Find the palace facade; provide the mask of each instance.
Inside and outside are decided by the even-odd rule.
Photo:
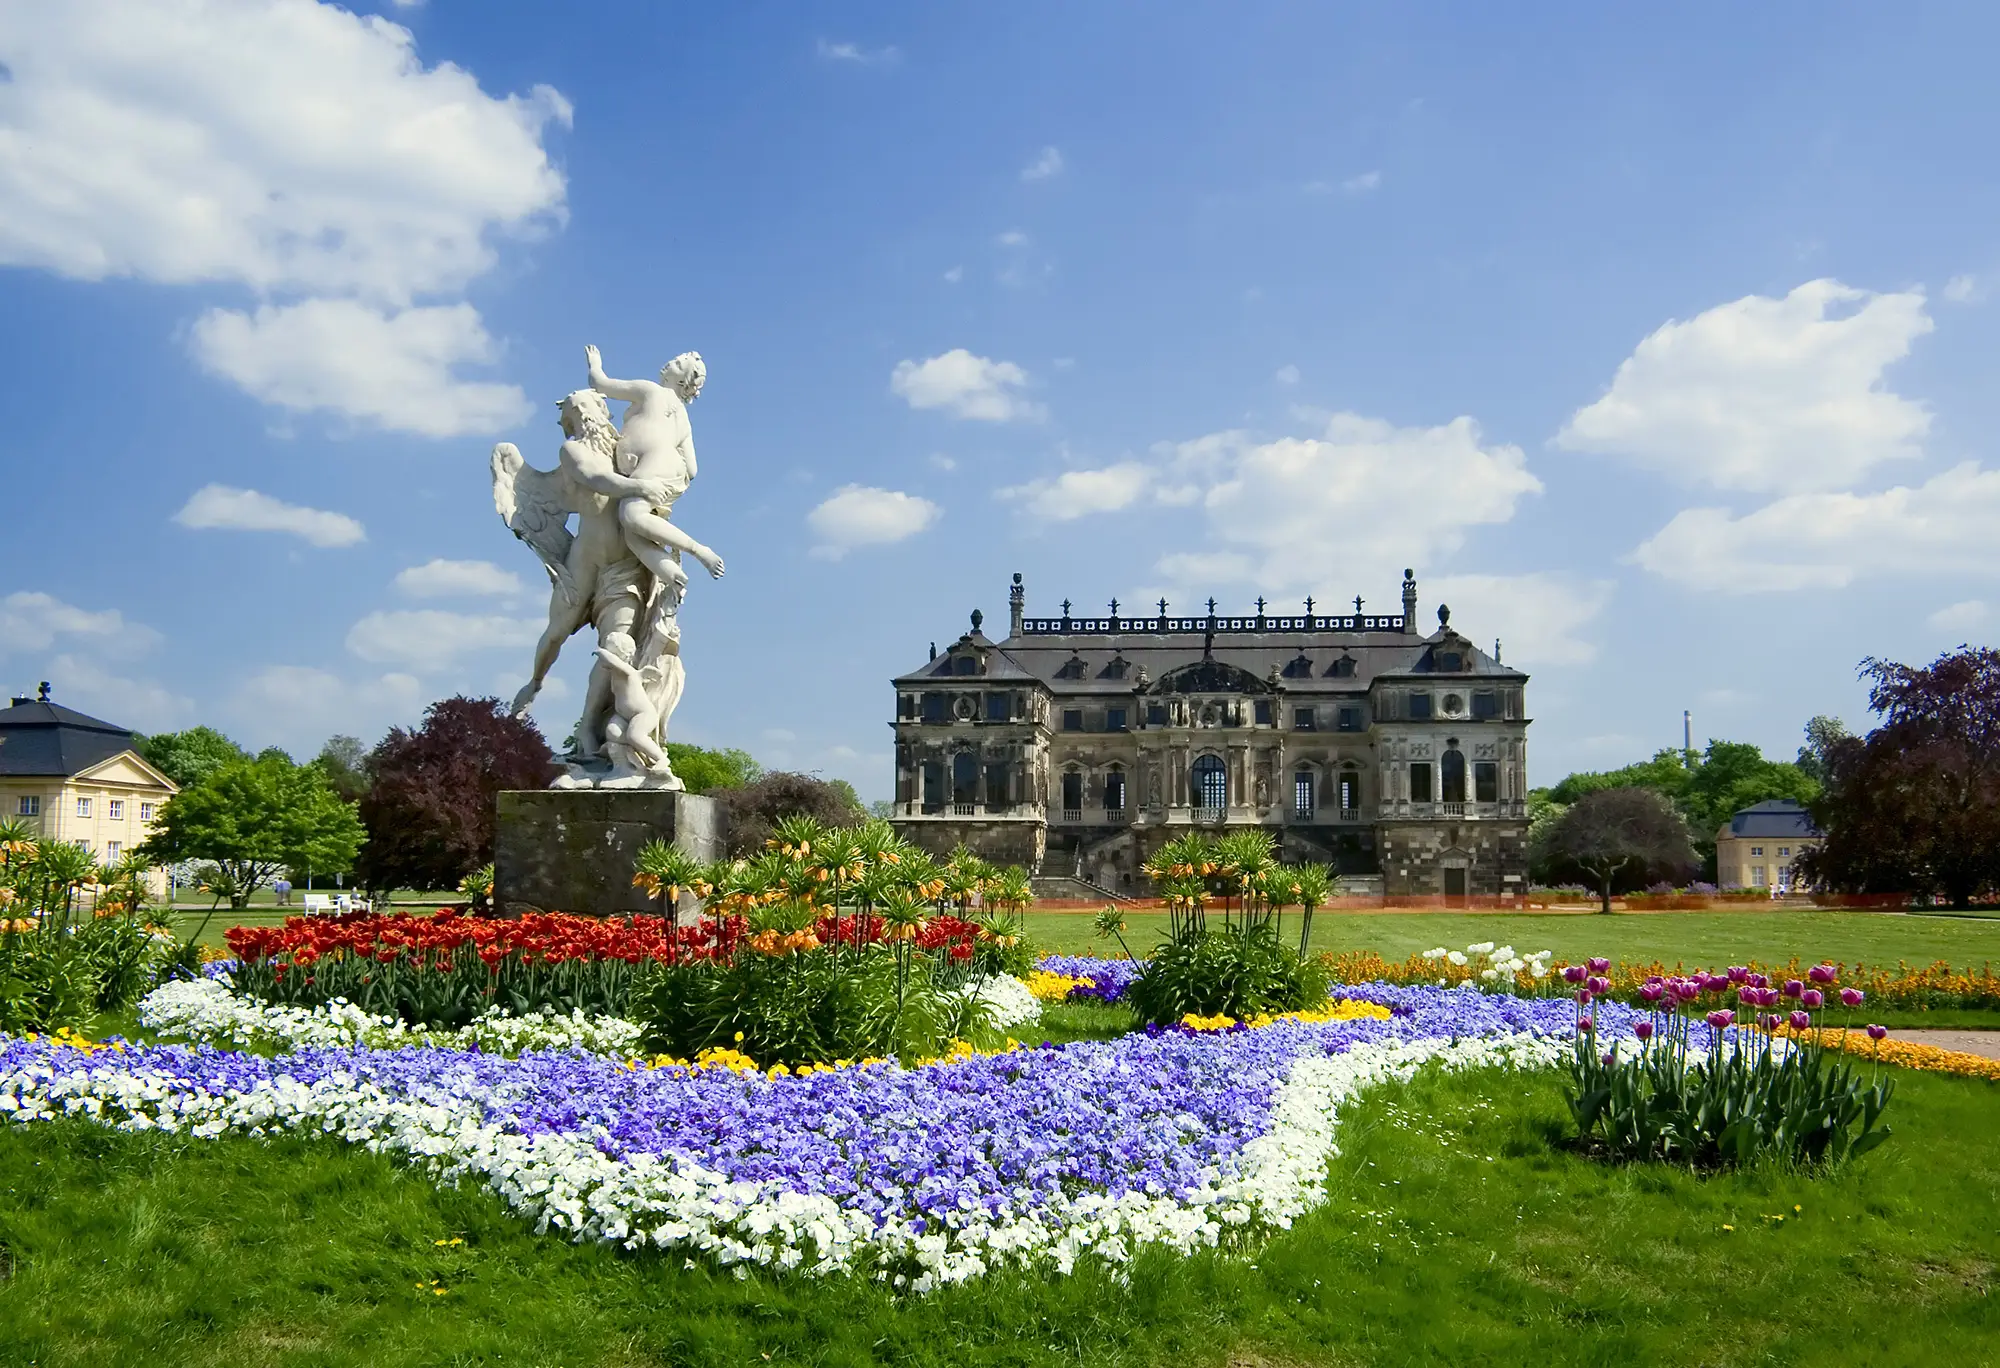
[[[1189,831],[1269,830],[1287,862],[1329,862],[1351,892],[1503,897],[1524,891],[1527,869],[1525,676],[1458,633],[1441,605],[1434,632],[1417,633],[1417,582],[1406,570],[1399,613],[1324,614],[1307,598],[1302,614],[1274,614],[1260,597],[1252,615],[1219,615],[1211,598],[1202,616],[1123,616],[1115,599],[1107,616],[1028,617],[1021,575],[1012,578],[1008,635],[993,642],[974,610],[969,633],[895,681],[896,829],[935,854],[964,845],[991,859],[1134,897],[1149,892],[1140,865],[1163,843]]]

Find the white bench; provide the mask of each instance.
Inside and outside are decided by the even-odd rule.
[[[306,892],[303,896],[302,908],[304,912],[308,914],[328,912],[332,910],[332,901],[328,894]]]

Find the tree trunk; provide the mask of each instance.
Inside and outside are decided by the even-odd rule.
[[[1611,890],[1612,878],[1610,872],[1602,876],[1601,891],[1601,901],[1600,914],[1607,914],[1611,913]]]

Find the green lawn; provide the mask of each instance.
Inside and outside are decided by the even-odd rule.
[[[1320,914],[1313,919],[1313,950],[1374,950],[1394,960],[1440,945],[1453,949],[1484,940],[1513,944],[1520,952],[1549,949],[1572,961],[1591,955],[1715,968],[1749,959],[1779,963],[1794,957],[1893,965],[1901,959],[1921,966],[1943,958],[1964,969],[2000,961],[2000,918],[1892,914],[1858,911],[1754,911],[1585,914],[1431,913]],[[1046,950],[1063,953],[1116,953],[1116,943],[1095,939],[1090,913],[1030,912],[1028,932]],[[1164,912],[1128,912],[1125,940],[1141,955],[1167,934]],[[1295,936],[1297,913],[1284,919]]]
[[[1848,1170],[1820,1181],[1776,1170],[1703,1179],[1659,1166],[1612,1170],[1570,1154],[1557,1143],[1563,1111],[1555,1077],[1484,1073],[1381,1089],[1348,1113],[1326,1206],[1266,1243],[1235,1254],[1142,1258],[1127,1284],[1093,1269],[1069,1278],[1001,1274],[924,1299],[897,1300],[872,1283],[753,1274],[742,1281],[666,1254],[634,1255],[537,1236],[484,1191],[439,1188],[389,1160],[327,1140],[207,1141],[124,1135],[71,1121],[0,1133],[0,1362],[66,1367],[99,1364],[336,1366],[471,1365],[1171,1365],[1175,1368],[1452,1364],[1765,1366],[1990,1362],[2000,1331],[1994,1230],[2000,1229],[2000,1086],[1905,1074],[1892,1113],[1896,1138]]]

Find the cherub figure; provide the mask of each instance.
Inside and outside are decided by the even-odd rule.
[[[658,580],[666,611],[676,611],[688,578],[680,563],[682,552],[693,556],[718,580],[724,573],[723,558],[669,521],[672,505],[695,477],[697,466],[686,405],[699,395],[707,374],[698,352],[681,353],[661,369],[660,382],[612,379],[604,373],[598,348],[586,345],[589,382],[600,395],[628,402],[614,459],[618,474],[664,486],[665,499],[636,496],[621,498],[616,513],[629,549]]]

